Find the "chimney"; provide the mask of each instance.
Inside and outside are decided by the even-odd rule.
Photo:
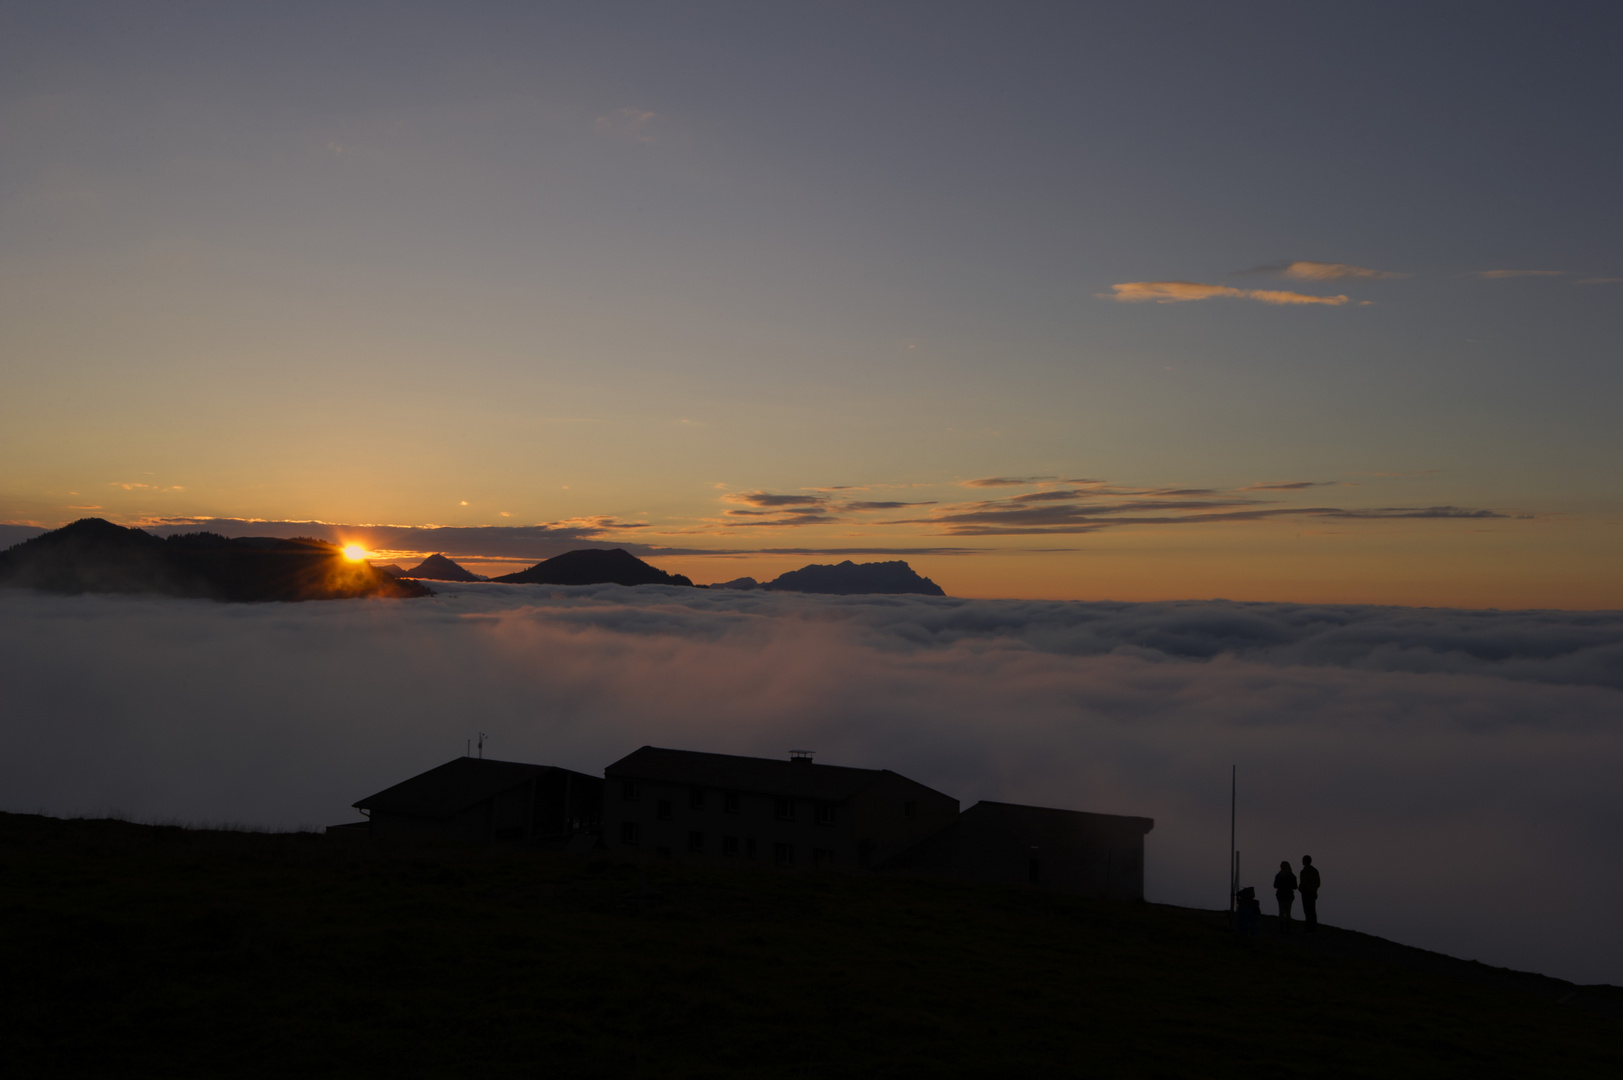
[[[791,750],[789,753],[789,759],[791,763],[804,764],[811,764],[814,752],[807,750]]]

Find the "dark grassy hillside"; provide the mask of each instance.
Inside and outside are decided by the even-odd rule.
[[[205,1075],[713,1077],[1623,1075],[1623,1024],[1535,996],[1267,940],[1238,941],[1202,913],[918,880],[649,867],[631,865],[497,850],[378,846],[364,839],[210,832],[0,814],[0,1071],[7,1075]]]

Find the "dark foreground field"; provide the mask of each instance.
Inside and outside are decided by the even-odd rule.
[[[648,868],[567,856],[466,849],[376,846],[363,839],[214,832],[0,814],[0,1074],[7,1076],[685,1077],[1180,1076],[1623,1076],[1623,1021],[1509,985],[1484,985],[1387,959],[1227,935],[1218,917],[1170,908],[1097,902],[1027,890],[868,877]]]

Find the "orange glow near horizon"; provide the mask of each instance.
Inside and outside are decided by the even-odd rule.
[[[346,558],[352,561],[359,562],[364,560],[366,556],[365,549],[359,545],[351,544],[343,547],[343,553]]]

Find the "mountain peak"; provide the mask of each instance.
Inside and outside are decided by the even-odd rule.
[[[859,564],[847,560],[836,565],[809,565],[798,570],[788,572],[760,587],[768,590],[841,595],[874,594],[909,594],[945,596],[944,591],[931,580],[919,575],[903,560]]]
[[[685,576],[661,571],[622,549],[578,549],[541,562],[525,570],[493,579],[498,582],[521,584],[578,585],[613,583],[626,586],[653,584],[692,586],[692,581]]]
[[[400,572],[398,576],[407,578],[462,582],[474,582],[487,580],[470,572],[440,552],[426,558],[414,568]]]

